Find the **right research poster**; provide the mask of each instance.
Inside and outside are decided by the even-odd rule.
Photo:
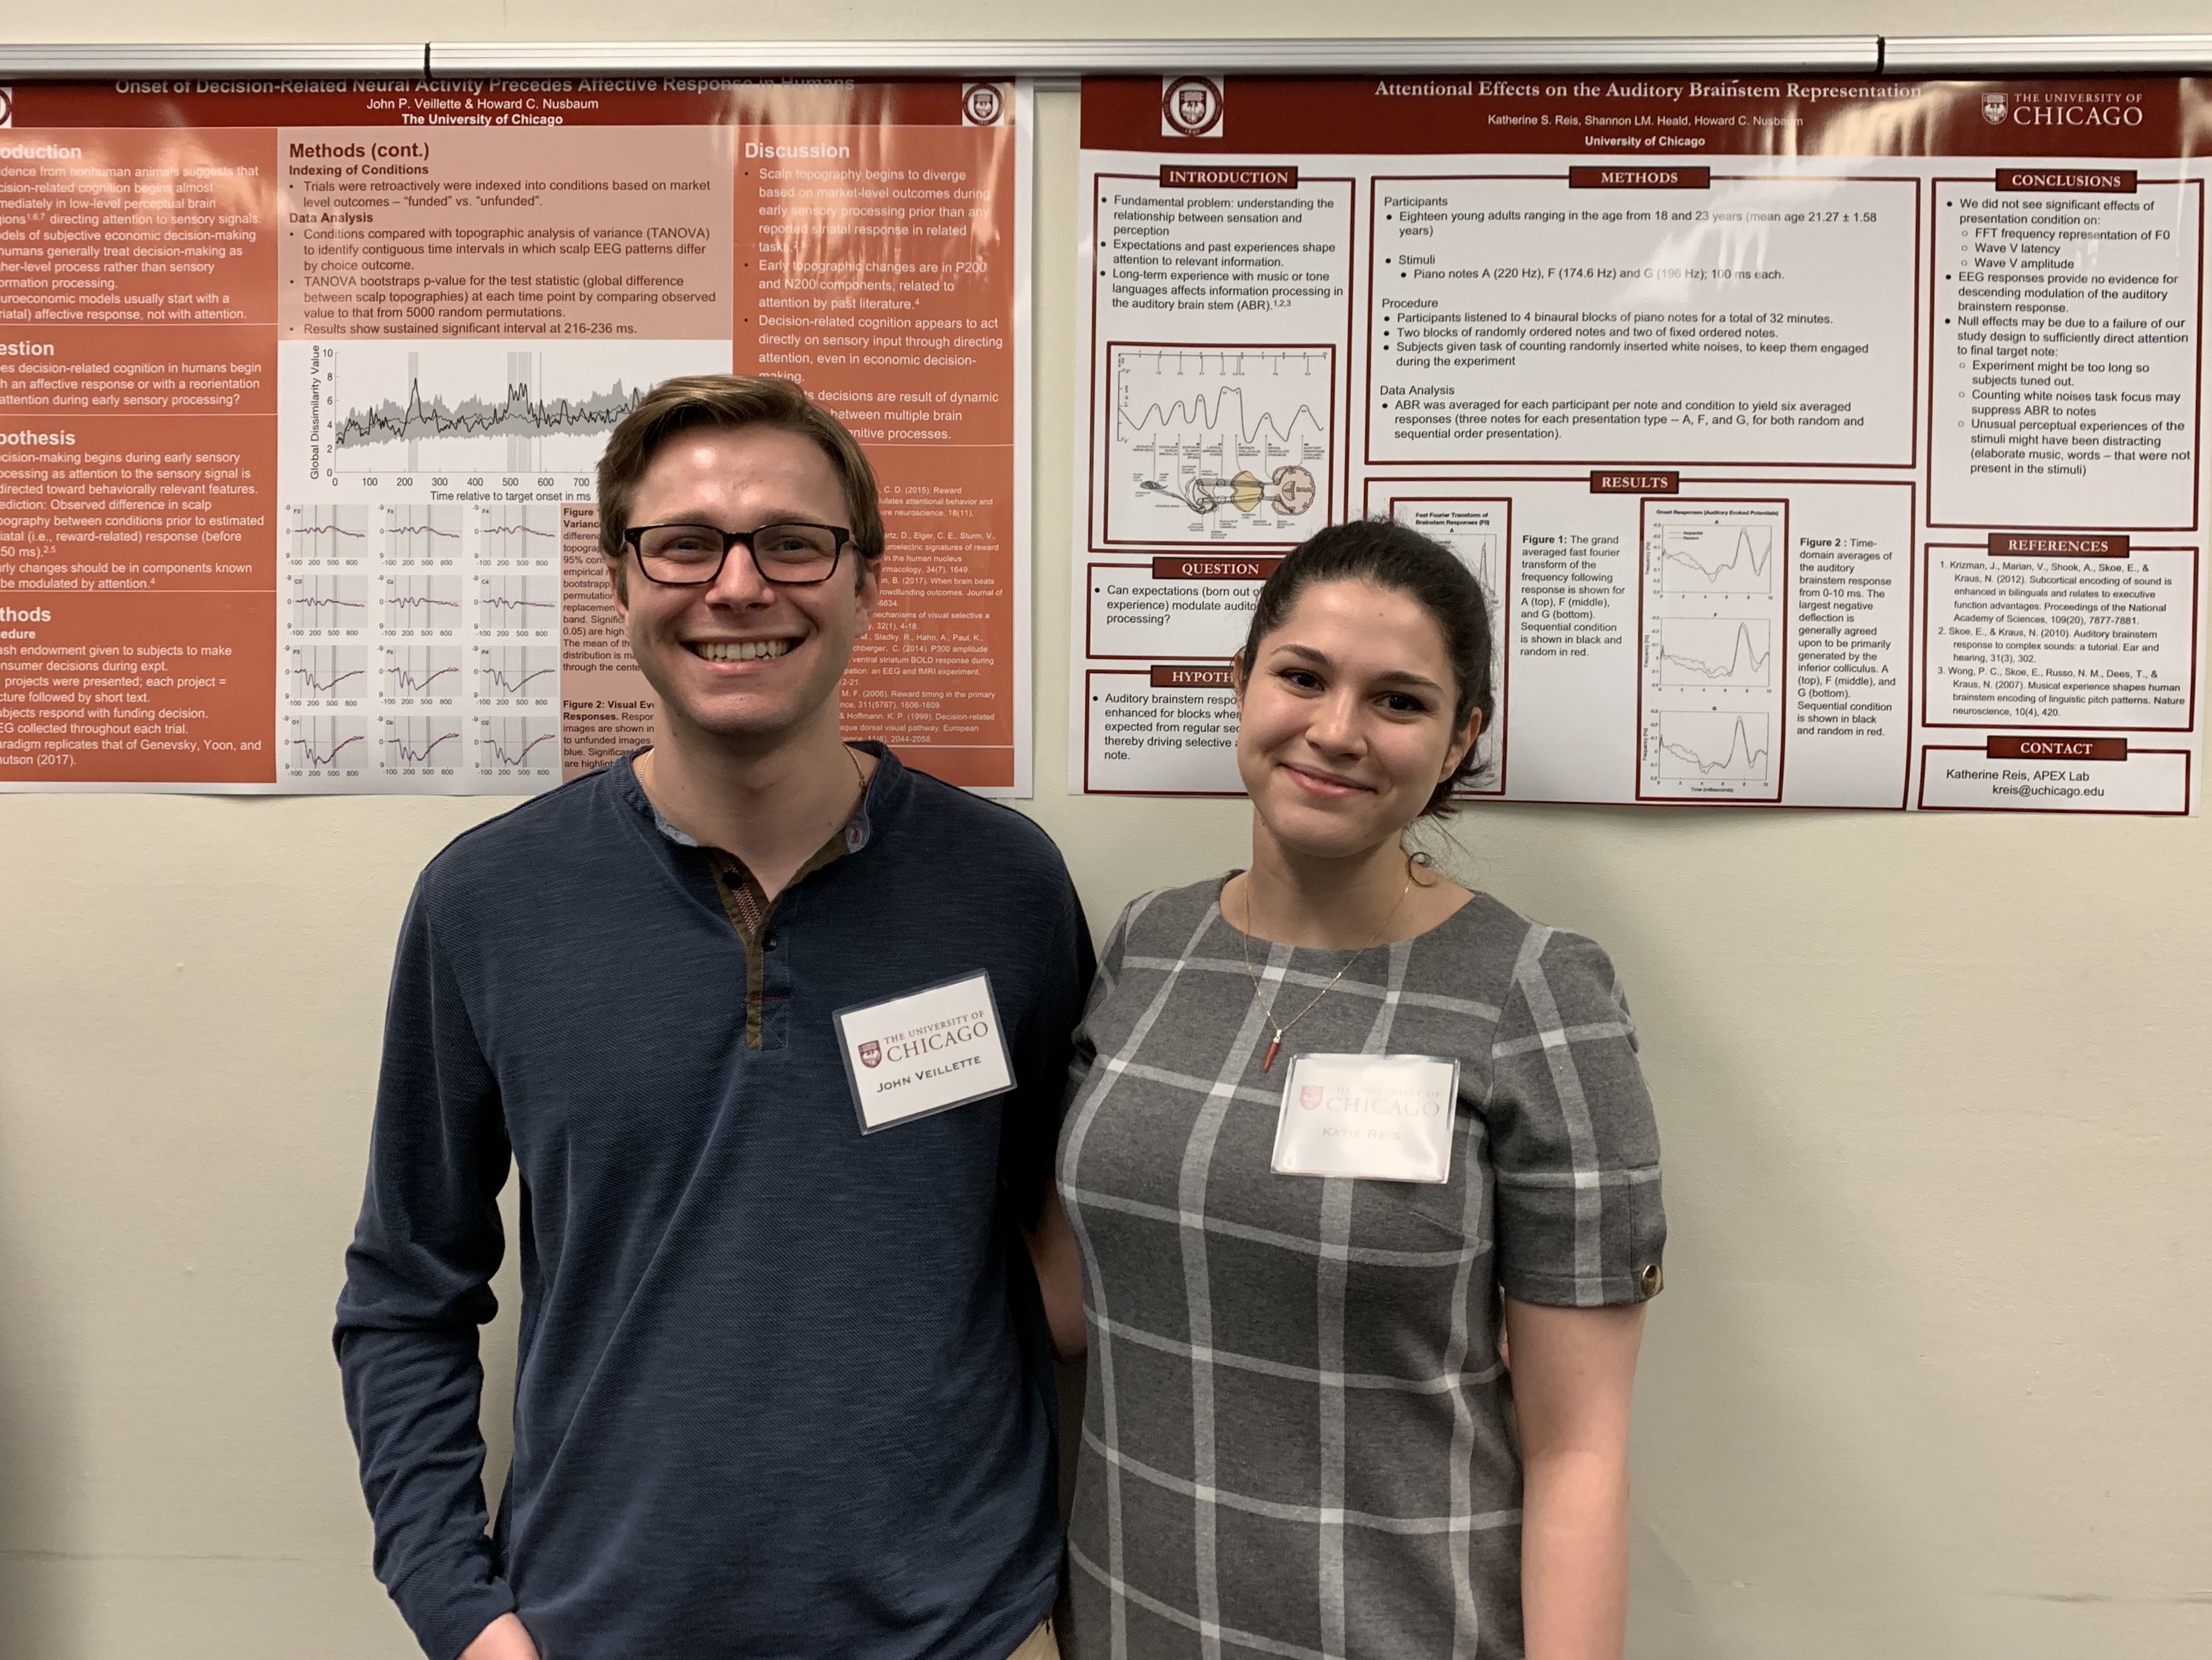
[[[2175,815],[2196,810],[2205,538],[2203,464],[2205,153],[2212,149],[2212,82],[2166,78],[1966,82],[1673,77],[1277,81],[1195,76],[1085,82],[1081,119],[1086,402],[1079,415],[1070,787],[1079,794],[1237,794],[1231,670],[1259,584],[1288,550],[1330,520],[1389,514],[1445,542],[1480,579],[1498,627],[1498,710],[1473,796],[1521,800]]]

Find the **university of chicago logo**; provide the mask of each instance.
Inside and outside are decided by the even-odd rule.
[[[13,88],[9,86],[0,86],[0,127],[13,127]]]
[[[1162,136],[1189,138],[1221,137],[1225,99],[1222,81],[1213,77],[1186,76],[1164,81],[1162,100]]]
[[[879,1065],[882,1056],[882,1047],[879,1041],[870,1040],[863,1043],[859,1049],[859,1057],[865,1067],[873,1069]]]
[[[963,90],[963,125],[973,126],[988,126],[999,124],[1005,109],[1004,94],[997,84],[990,82],[968,83]]]
[[[2005,121],[2007,112],[2007,94],[2002,92],[1984,92],[1982,100],[1982,114],[1985,122],[1991,125],[2001,125]]]
[[[1303,1109],[1310,1111],[1318,1110],[1322,1104],[1324,1091],[1321,1085],[1309,1085],[1301,1086],[1300,1103]]]

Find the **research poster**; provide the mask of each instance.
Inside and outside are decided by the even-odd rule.
[[[598,550],[593,470],[609,430],[668,376],[730,370],[790,377],[852,427],[878,468],[888,536],[882,607],[845,685],[846,724],[951,781],[994,794],[1029,794],[1029,88],[1015,82],[873,83],[625,79],[240,81],[178,80],[0,88],[0,788],[533,794],[601,765],[647,738],[653,695],[630,661]]]
[[[1449,545],[1488,593],[1501,648],[1476,796],[1559,802],[2184,814],[2197,806],[2204,545],[2203,341],[2208,82],[2143,79],[1936,83],[1779,77],[1245,80],[1195,76],[1085,82],[1081,138],[1083,404],[1078,417],[1070,787],[1081,794],[1236,794],[1231,669],[1258,586],[1285,551],[1330,520],[1388,514]]]

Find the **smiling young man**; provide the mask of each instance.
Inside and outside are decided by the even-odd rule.
[[[1037,1224],[1091,953],[1081,911],[1056,849],[1031,824],[841,737],[838,684],[878,604],[884,532],[868,460],[841,424],[786,381],[712,375],[664,383],[611,435],[599,474],[603,551],[634,654],[659,696],[652,746],[461,836],[425,871],[402,927],[365,1195],[335,1339],[384,1581],[431,1660],[605,1660],[697,1655],[865,1660],[1003,1660],[1047,1656],[1060,1543],[1053,1493],[1052,1356],[1023,1233]],[[512,1470],[488,1535],[477,1343],[505,1243],[495,1195],[519,1173],[522,1297]]]

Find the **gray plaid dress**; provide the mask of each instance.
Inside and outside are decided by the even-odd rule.
[[[1084,1257],[1090,1341],[1087,1399],[1070,1539],[1073,1660],[1267,1655],[1315,1660],[1504,1660],[1522,1654],[1519,1588],[1521,1472],[1509,1381],[1498,1362],[1501,1290],[1529,1303],[1583,1306],[1638,1302],[1657,1287],[1663,1235],[1656,1133],[1626,1009],[1606,955],[1589,939],[1537,926],[1484,895],[1419,938],[1369,952],[1291,1031],[1270,1072],[1259,1070],[1270,1035],[1214,879],[1133,903],[1109,940],[1078,1042],[1077,1085],[1061,1136],[1058,1179]],[[1438,1186],[1274,1175],[1270,1169],[1280,1089],[1292,1053],[1403,1053],[1458,1058],[1461,1087],[1449,1183]],[[1253,941],[1253,964],[1288,1018],[1316,994],[1348,954]]]

